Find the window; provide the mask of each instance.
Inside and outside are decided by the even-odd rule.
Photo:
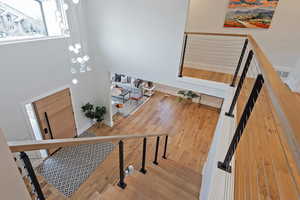
[[[16,40],[25,39],[38,38],[52,36],[59,36],[68,35],[68,27],[65,12],[62,5],[63,5],[61,0],[0,0],[0,41]]]

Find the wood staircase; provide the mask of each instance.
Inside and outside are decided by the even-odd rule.
[[[199,194],[201,182],[201,174],[198,173],[191,169],[181,165],[175,161],[169,160],[160,160],[159,165],[149,164],[147,166],[147,173],[143,174],[137,171],[132,175],[126,177],[125,182],[127,183],[127,187],[124,190],[117,186],[117,184],[109,185],[105,191],[100,195],[100,200],[115,200],[119,199],[126,200],[151,200],[155,199],[164,200],[176,200],[189,199],[187,200],[199,199]]]

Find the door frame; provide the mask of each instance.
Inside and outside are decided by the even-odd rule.
[[[20,103],[21,110],[23,114],[27,125],[26,127],[31,136],[32,140],[36,140],[34,131],[32,127],[29,119],[27,114],[26,107],[24,107],[28,104],[32,104],[34,102],[49,96],[66,89],[69,89],[71,94],[72,108],[74,112],[74,116],[76,129],[76,137],[78,136],[77,121],[75,113],[74,104],[74,99],[72,93],[72,88],[70,84],[68,84],[61,87],[51,90],[48,91],[36,97],[34,97],[30,99]],[[40,155],[41,157],[41,153],[39,153]],[[42,134],[41,137],[43,137]]]

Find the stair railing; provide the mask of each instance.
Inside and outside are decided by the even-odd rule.
[[[248,44],[249,40],[247,39],[246,39],[244,44],[243,47],[240,58],[239,57],[239,61],[234,74],[232,82],[230,86],[233,87],[235,87],[235,85],[239,72],[241,66],[243,61],[244,57]]]
[[[227,172],[231,173],[231,168],[230,163],[234,154],[245,129],[247,125],[248,120],[250,117],[256,102],[258,98],[262,88],[264,84],[264,79],[263,77],[260,73],[257,77],[251,93],[243,112],[242,116],[239,122],[232,140],[224,160],[223,162],[218,162],[218,168],[219,168]]]
[[[44,200],[45,198],[29,158],[25,151],[29,151],[47,149],[59,148],[63,147],[74,146],[82,144],[95,144],[100,143],[106,141],[118,141],[119,151],[119,173],[120,178],[118,184],[119,188],[125,189],[127,184],[125,182],[125,173],[124,144],[124,140],[135,139],[143,138],[142,169],[139,171],[145,175],[147,171],[146,166],[147,138],[156,137],[156,142],[154,160],[154,164],[158,165],[158,159],[159,143],[160,137],[166,136],[165,137],[164,152],[162,156],[163,159],[167,159],[166,155],[168,142],[168,134],[147,134],[145,135],[128,135],[108,136],[104,136],[81,138],[59,139],[46,140],[28,141],[24,141],[8,142],[8,145],[11,151],[14,153],[20,152],[20,159],[24,162],[24,167],[28,173],[34,192],[36,193],[39,200]]]
[[[233,112],[235,107],[241,91],[249,68],[254,54],[252,50],[249,53],[245,66],[243,70],[243,72],[239,81],[239,83],[236,89],[234,97],[230,107],[229,111],[225,113],[227,116],[234,117]]]

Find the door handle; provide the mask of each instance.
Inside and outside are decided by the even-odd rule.
[[[54,139],[53,136],[51,127],[50,122],[46,111],[45,113],[44,113],[47,124],[49,131],[51,140],[52,139]],[[44,129],[45,131],[46,134],[46,129]],[[48,133],[48,130],[47,131]]]

